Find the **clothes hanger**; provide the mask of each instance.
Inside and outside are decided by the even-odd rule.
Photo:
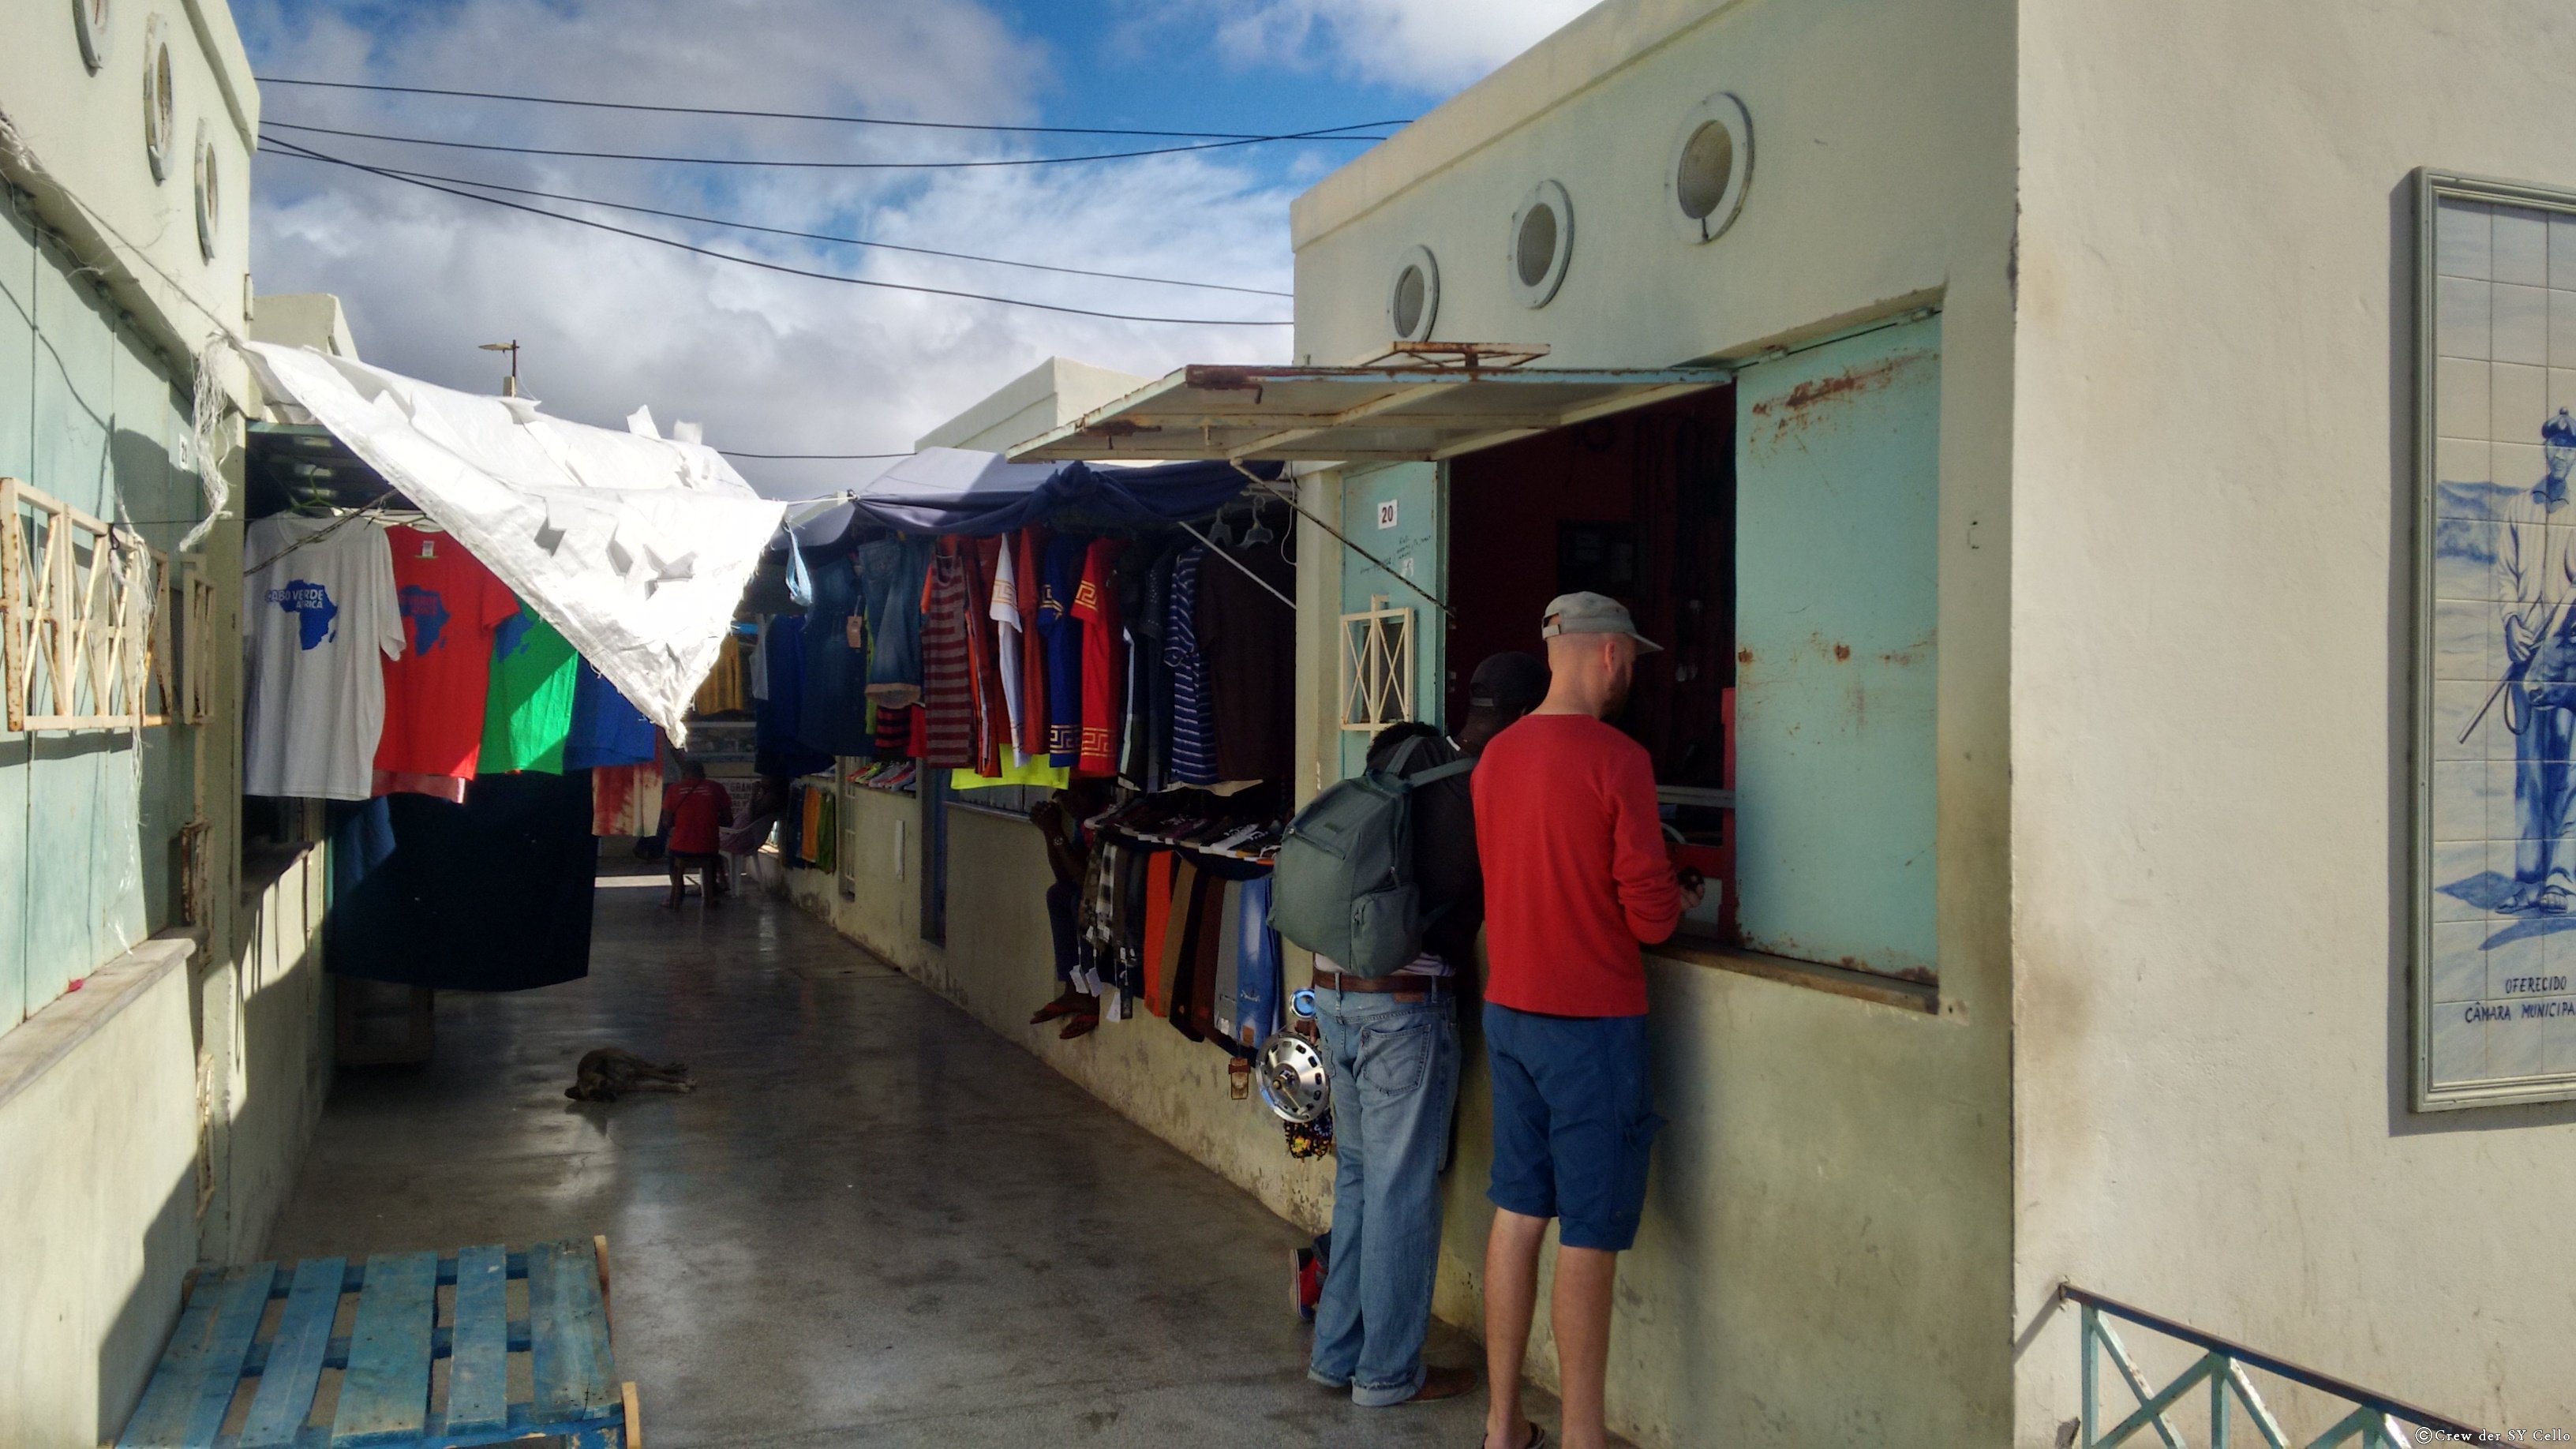
[[[1246,533],[1243,545],[1248,548],[1273,542],[1278,536],[1262,519],[1259,506],[1256,502],[1251,507],[1251,526]]]

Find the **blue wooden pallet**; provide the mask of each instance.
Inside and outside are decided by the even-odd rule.
[[[617,1380],[609,1339],[604,1240],[544,1242],[513,1253],[500,1246],[467,1247],[448,1254],[427,1251],[224,1267],[198,1276],[173,1336],[117,1449],[457,1449],[554,1434],[567,1449],[641,1449],[632,1385]],[[514,1403],[507,1398],[509,1354],[528,1353],[534,1397]],[[326,1369],[340,1371],[336,1409],[329,1423],[310,1423]],[[509,1318],[507,1284],[526,1280],[527,1317]],[[433,1396],[433,1362],[449,1360],[449,1383],[444,1398]],[[350,1331],[338,1337],[335,1326],[346,1294],[356,1298]],[[449,1323],[439,1323],[437,1288],[455,1288]],[[270,1304],[285,1303],[273,1329],[262,1335]],[[246,1415],[234,1412],[237,1396],[248,1397]]]

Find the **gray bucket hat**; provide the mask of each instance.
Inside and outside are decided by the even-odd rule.
[[[1617,601],[1598,593],[1586,591],[1560,595],[1549,603],[1543,615],[1542,637],[1553,637],[1563,634],[1605,633],[1624,634],[1636,640],[1640,653],[1660,652],[1661,647],[1636,632],[1629,609]]]

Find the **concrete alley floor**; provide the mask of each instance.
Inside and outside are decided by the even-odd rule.
[[[270,1248],[277,1258],[608,1235],[619,1371],[638,1382],[649,1449],[691,1446],[1242,1445],[1475,1445],[1484,1392],[1439,1404],[1364,1411],[1303,1378],[1309,1331],[1292,1315],[1287,1264],[1304,1235],[1241,1192],[791,906],[755,897],[672,915],[657,909],[659,877],[603,880],[587,980],[514,995],[441,994],[432,1065],[344,1071]],[[584,1051],[606,1045],[691,1065],[697,1093],[578,1104],[563,1096]],[[1475,1344],[1435,1328],[1433,1361],[1481,1364]],[[1532,1405],[1554,1433],[1554,1405]]]

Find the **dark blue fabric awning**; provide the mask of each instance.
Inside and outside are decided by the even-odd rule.
[[[1169,524],[1208,516],[1249,486],[1245,470],[1266,481],[1278,477],[1284,465],[1272,462],[1252,463],[1241,469],[1226,461],[1195,461],[1133,467],[1096,467],[1088,463],[1012,464],[995,454],[932,448],[900,462],[857,490],[850,501],[861,514],[889,527],[920,534],[998,535],[1030,524],[1075,522],[1094,527],[1138,527]]]

